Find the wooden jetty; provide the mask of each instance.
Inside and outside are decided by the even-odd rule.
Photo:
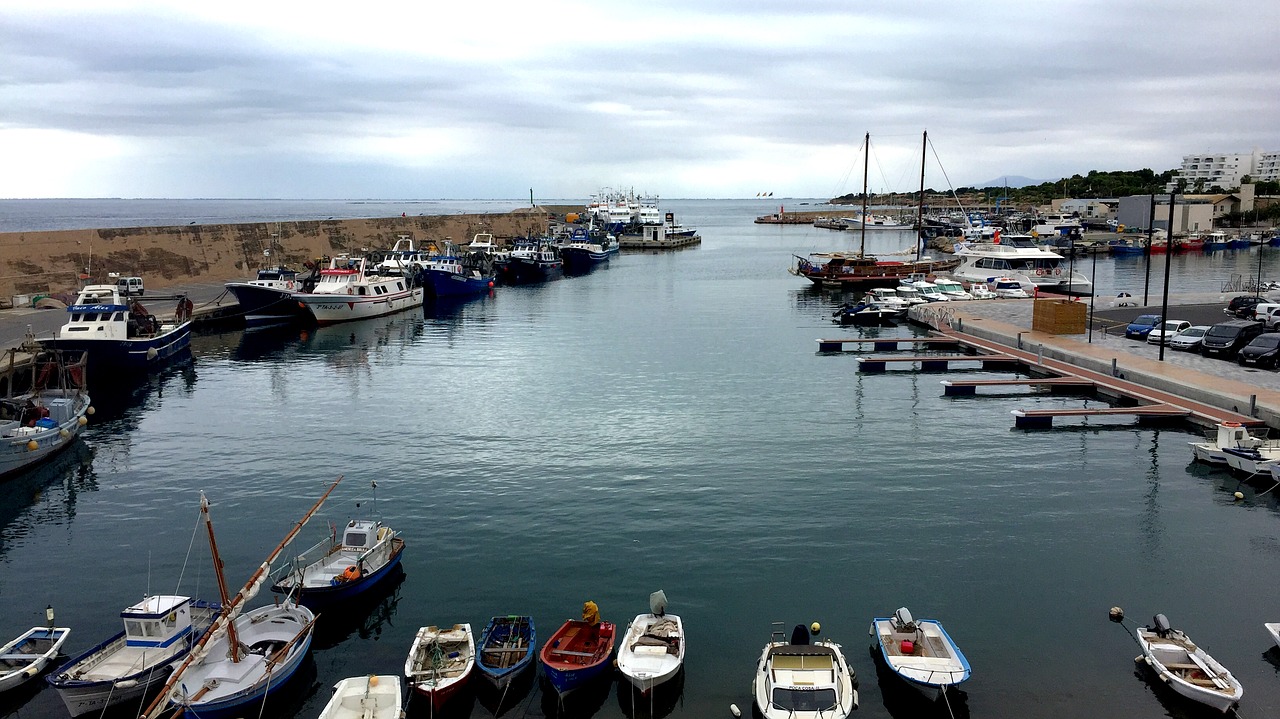
[[[1059,388],[1077,389],[1082,388],[1095,389],[1095,383],[1090,380],[1072,377],[1057,376],[1053,377],[1018,379],[945,380],[943,380],[944,396],[969,396],[976,395],[976,390],[980,387],[1017,387],[1021,386]]]
[[[885,371],[887,363],[920,363],[922,371],[944,371],[949,369],[952,362],[981,362],[983,369],[1008,369],[1019,364],[1019,360],[1008,355],[988,354],[960,354],[958,355],[910,355],[906,356],[880,355],[858,358],[860,371],[872,373]]]
[[[824,339],[818,339],[819,352],[841,352],[845,344],[852,344],[860,346],[872,344],[875,351],[895,351],[899,349],[901,344],[911,344],[916,346],[927,345],[941,345],[959,348],[962,342],[953,338],[931,337],[908,338],[900,337],[896,338],[890,338]]]

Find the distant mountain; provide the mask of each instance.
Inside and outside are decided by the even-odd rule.
[[[1034,179],[1021,176],[1004,176],[992,180],[976,183],[972,186],[976,188],[997,187],[1021,188],[1023,187],[1040,185],[1046,182],[1056,182],[1057,180]]]

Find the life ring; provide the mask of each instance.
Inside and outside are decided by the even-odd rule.
[[[1054,274],[1057,276],[1061,276],[1063,271],[1059,268],[1055,268],[1057,269],[1054,269]]]
[[[1045,274],[1045,270],[1041,269],[1037,269],[1035,273],[1039,276],[1043,276]]]
[[[296,287],[294,281],[291,280],[286,282],[286,287],[288,290],[292,290]]]

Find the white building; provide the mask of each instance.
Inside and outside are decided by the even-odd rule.
[[[1264,152],[1259,154],[1255,172],[1251,177],[1254,181],[1280,181],[1280,151],[1273,152]]]
[[[1189,155],[1183,157],[1180,170],[1165,190],[1175,190],[1179,180],[1185,180],[1184,188],[1189,191],[1203,192],[1216,187],[1222,190],[1231,190],[1239,187],[1243,177],[1248,176],[1255,180],[1258,168],[1263,157],[1276,155],[1280,153],[1263,153],[1256,149],[1250,153],[1205,154]]]

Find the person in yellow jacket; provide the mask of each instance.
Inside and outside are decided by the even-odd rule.
[[[599,639],[600,627],[600,619],[599,610],[597,604],[592,601],[586,601],[583,606],[582,613],[582,620],[589,624],[588,635],[588,639],[589,643],[593,643]]]

